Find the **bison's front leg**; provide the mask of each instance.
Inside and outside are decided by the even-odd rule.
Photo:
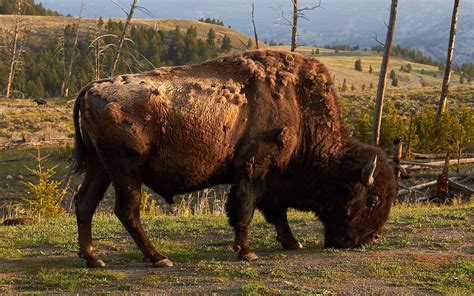
[[[277,239],[280,243],[284,249],[291,250],[303,248],[303,246],[294,236],[292,232],[288,221],[287,214],[287,209],[271,203],[269,202],[267,203],[263,202],[260,208],[262,211],[267,221],[268,222],[274,225],[277,233]]]
[[[137,180],[131,180],[127,178],[119,181],[114,180],[113,183],[116,193],[116,198],[115,213],[124,226],[130,234],[142,252],[145,258],[150,260],[154,267],[169,267],[173,265],[171,260],[157,251],[151,242],[146,236],[142,227],[139,216],[140,201],[141,195],[141,183]]]
[[[234,228],[235,232],[234,250],[238,252],[238,259],[243,260],[250,261],[258,259],[257,255],[251,250],[249,242],[249,226],[252,220],[255,209],[256,202],[261,193],[263,186],[249,180],[242,180],[238,186],[233,186],[231,189],[226,207],[226,209],[230,225]]]

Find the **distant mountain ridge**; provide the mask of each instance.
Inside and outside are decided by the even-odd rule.
[[[41,3],[36,4],[33,0],[23,0],[23,14],[28,15],[51,16],[57,16],[61,15],[58,12],[44,8]],[[16,0],[0,0],[0,14],[15,14],[16,10]]]
[[[375,44],[374,33],[383,41],[385,34],[385,23],[388,19],[389,0],[365,0],[361,1],[345,0],[322,0],[324,9],[319,9],[307,13],[308,21],[302,20],[300,24],[301,33],[299,38],[301,43],[322,45],[329,44],[357,44],[363,47],[369,47]],[[255,2],[256,20],[260,38],[289,43],[290,31],[287,26],[277,24],[280,13],[278,4],[288,13],[290,9],[289,0],[208,0],[204,1],[178,0],[141,0],[140,5],[150,10],[155,18],[173,18],[194,19],[210,17],[222,20],[237,30],[252,36],[252,26],[250,21],[251,3]],[[400,0],[395,42],[399,44],[419,49],[428,55],[441,61],[445,60],[453,1],[445,0]],[[460,64],[474,61],[474,0],[461,1],[461,5],[455,55],[455,63]],[[84,0],[87,17],[123,17],[124,13],[109,0]],[[67,14],[77,15],[81,1],[40,0],[44,6]],[[301,5],[308,5],[316,1],[300,0]],[[137,12],[137,17],[146,18],[151,16]],[[126,7],[129,0],[121,0],[120,3]]]

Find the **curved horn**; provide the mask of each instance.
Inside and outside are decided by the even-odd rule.
[[[377,162],[377,155],[376,155],[373,160],[369,160],[369,161],[364,167],[362,171],[361,176],[363,183],[367,185],[367,186],[371,186],[374,182],[374,173],[376,168]]]

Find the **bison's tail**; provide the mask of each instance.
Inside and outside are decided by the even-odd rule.
[[[86,167],[85,162],[86,152],[86,148],[85,143],[82,136],[80,124],[80,108],[81,102],[87,90],[86,86],[79,94],[75,101],[73,111],[73,117],[75,133],[74,140],[74,148],[72,160],[72,173],[80,175],[85,171]]]

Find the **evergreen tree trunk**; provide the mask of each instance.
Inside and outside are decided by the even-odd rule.
[[[291,47],[290,51],[293,52],[296,50],[297,44],[298,24],[299,15],[298,6],[298,0],[292,0],[293,6],[293,15],[292,30],[291,43]]]
[[[259,49],[259,45],[257,32],[255,20],[254,15],[254,3],[252,3],[252,21],[254,32],[254,36],[256,45],[256,49]]]
[[[112,64],[109,76],[113,76],[120,58],[122,48],[124,43],[127,30],[131,22],[133,15],[138,3],[138,0],[133,0],[133,4],[132,5],[123,29],[122,34],[119,41]]]
[[[21,9],[23,4],[22,0],[16,0],[16,9],[14,23],[13,34],[13,38],[10,51],[11,59],[9,69],[6,86],[6,99],[10,98],[12,90],[13,81],[14,81],[15,74],[19,60],[19,53],[20,23]]]
[[[390,57],[397,15],[398,4],[398,0],[392,0],[390,14],[390,18],[387,30],[387,34],[385,42],[384,53],[381,68],[378,87],[375,107],[374,114],[372,130],[372,145],[379,145],[382,116],[383,105],[386,86],[387,73]]]
[[[436,118],[436,126],[438,126],[442,113],[444,113],[446,108],[447,98],[451,77],[451,73],[454,51],[455,37],[457,29],[457,25],[459,12],[459,0],[454,0],[454,5],[452,17],[450,33],[445,70],[443,81],[442,89],[438,106]]]

